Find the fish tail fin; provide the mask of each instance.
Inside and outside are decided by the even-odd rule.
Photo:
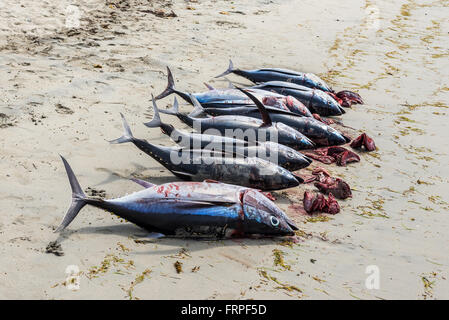
[[[78,214],[81,209],[88,203],[88,199],[84,193],[73,171],[68,163],[65,158],[61,156],[69,181],[72,191],[72,202],[70,206],[61,223],[55,231],[58,232],[64,230],[74,219]]]
[[[167,75],[168,83],[166,88],[162,93],[155,97],[156,100],[162,99],[163,98],[175,92],[176,92],[173,76],[171,71],[169,67],[167,65]]]
[[[121,112],[120,114],[122,119],[124,130],[124,135],[119,138],[114,140],[108,141],[112,144],[119,144],[128,142],[132,142],[134,139],[134,137],[126,120],[123,114]]]
[[[215,78],[219,78],[227,75],[234,72],[234,68],[232,60],[230,58],[229,63],[229,65],[227,70],[221,74],[215,77]]]
[[[153,113],[153,117],[151,121],[144,123],[144,125],[151,128],[160,127],[162,126],[162,122],[159,114],[159,110],[156,103],[156,100],[152,94]]]
[[[200,103],[193,94],[189,94],[190,100],[191,100],[194,107],[193,111],[189,114],[189,116],[194,117],[203,113],[204,111],[204,109]]]
[[[164,110],[165,109],[159,110],[160,113],[173,115],[177,115],[179,112],[179,105],[176,97],[175,96],[172,108]]]
[[[160,117],[158,108],[155,100],[153,95],[152,94],[153,112],[153,117],[151,121],[144,123],[144,125],[150,128],[160,127],[163,133],[169,135],[173,132],[174,128],[171,124],[167,124],[163,123]],[[177,110],[177,106],[176,104],[176,108],[174,104],[175,110]]]

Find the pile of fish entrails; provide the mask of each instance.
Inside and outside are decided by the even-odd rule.
[[[320,212],[335,214],[341,210],[336,199],[344,199],[352,196],[350,187],[344,180],[332,177],[324,168],[316,167],[310,175],[300,175],[293,172],[309,166],[314,160],[327,164],[335,163],[344,167],[347,163],[360,161],[358,154],[341,145],[350,143],[350,148],[371,151],[376,149],[374,141],[364,133],[352,141],[346,134],[337,129],[339,121],[328,116],[339,116],[345,113],[344,107],[364,103],[359,95],[349,91],[334,92],[323,80],[313,74],[273,68],[250,70],[234,69],[231,60],[228,70],[217,77],[233,73],[244,77],[256,84],[246,88],[231,87],[223,89],[216,89],[207,84],[209,91],[191,94],[176,90],[172,73],[168,67],[168,87],[153,100],[152,120],[144,124],[150,128],[160,128],[177,146],[168,147],[153,144],[144,139],[135,138],[122,113],[124,136],[109,142],[116,144],[130,142],[157,161],[177,177],[185,181],[155,185],[147,181],[132,179],[146,189],[126,196],[108,200],[86,197],[67,161],[62,158],[72,189],[72,203],[57,231],[65,229],[87,203],[109,211],[152,232],[164,235],[187,236],[241,237],[254,235],[277,236],[293,235],[297,228],[292,220],[276,206],[269,191],[296,187],[301,184],[313,183],[319,193],[305,191],[303,202],[305,213]],[[176,97],[171,109],[159,110],[156,101],[174,93],[193,106],[192,113],[180,113]],[[177,129],[172,125],[161,120],[160,113],[172,115],[194,129],[193,133]]]

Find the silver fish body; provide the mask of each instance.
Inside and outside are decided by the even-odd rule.
[[[143,139],[138,139],[134,137],[125,119],[122,114],[122,119],[124,127],[124,135],[121,137],[110,142],[116,144],[131,142],[142,151],[152,157],[175,175],[184,180],[190,180],[195,181],[209,179],[265,190],[278,190],[296,186],[303,181],[287,170],[274,163],[256,157],[236,158],[227,155],[220,151],[187,149],[176,147],[168,147],[155,145]]]
[[[271,81],[281,81],[293,83],[311,88],[315,88],[324,91],[333,92],[332,88],[323,80],[315,74],[301,72],[279,68],[265,68],[250,70],[243,70],[234,68],[232,61],[230,59],[229,65],[227,70],[215,78],[217,78],[232,73],[242,76],[255,83],[259,83]]]

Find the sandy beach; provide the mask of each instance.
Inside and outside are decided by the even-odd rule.
[[[3,0],[0,4],[0,250],[0,299],[449,299],[449,181],[447,123],[449,100],[449,4],[448,0],[424,1],[349,0],[337,2],[328,0],[168,1],[125,0],[57,1]],[[333,174],[350,183],[354,197],[340,202],[342,211],[336,215],[305,216],[298,211],[306,185],[273,193],[277,204],[299,225],[298,244],[278,239],[201,241],[185,239],[148,239],[146,231],[94,207],[86,207],[62,234],[54,233],[70,203],[70,188],[59,153],[68,159],[80,182],[91,193],[113,198],[142,189],[128,178],[142,178],[158,184],[178,180],[168,170],[130,144],[110,145],[107,141],[122,135],[121,112],[126,116],[135,136],[162,145],[174,145],[159,129],[149,129],[142,124],[151,105],[151,93],[158,94],[166,87],[166,65],[172,69],[178,89],[190,92],[206,91],[203,81],[217,87],[228,87],[227,79],[213,79],[227,68],[229,57],[240,68],[280,67],[318,74],[337,90],[346,89],[359,92],[366,104],[353,106],[340,118],[354,136],[365,132],[375,139],[378,151],[360,154],[361,161],[344,167],[325,166]],[[46,253],[47,244],[56,240],[61,244],[63,255]],[[178,128],[188,129],[177,118],[167,115],[161,116]],[[372,271],[378,272],[379,286],[366,286]],[[172,105],[172,95],[158,102],[161,108]],[[241,84],[250,84],[242,78],[231,74],[228,79]],[[67,277],[76,272],[76,287]],[[190,105],[182,103],[181,110],[192,110]],[[321,164],[314,162],[304,173]]]

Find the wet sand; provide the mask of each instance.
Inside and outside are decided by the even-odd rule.
[[[182,299],[445,299],[449,298],[448,268],[449,212],[447,116],[449,95],[448,61],[449,1],[326,1],[246,1],[241,3],[224,1],[156,2],[125,0],[114,4],[96,0],[89,4],[78,1],[81,14],[81,27],[69,29],[64,26],[68,3],[4,0],[0,6],[0,83],[2,90],[0,102],[0,206],[0,298],[63,299]],[[227,67],[228,58],[232,58],[236,67],[247,68],[273,66],[318,73],[336,88],[359,91],[367,104],[354,106],[341,118],[345,124],[373,137],[378,147],[375,153],[361,153],[361,162],[342,167],[326,166],[331,173],[346,180],[353,189],[353,198],[340,202],[342,213],[309,218],[298,212],[305,186],[274,193],[278,203],[300,226],[299,244],[276,240],[248,240],[204,241],[171,239],[147,240],[145,231],[95,208],[86,207],[61,236],[53,233],[70,203],[70,188],[58,153],[69,160],[83,187],[105,192],[108,198],[140,190],[128,177],[137,177],[160,183],[176,180],[166,169],[131,145],[110,145],[105,141],[119,137],[122,132],[119,111],[124,113],[135,135],[159,144],[172,145],[171,141],[158,130],[144,127],[145,113],[150,106],[150,93],[159,93],[166,85],[165,66],[171,66],[178,89],[203,92],[205,80],[217,87],[227,87],[226,80],[211,80]],[[379,289],[368,289],[365,284],[367,266],[377,266],[380,273]],[[65,268],[72,265],[79,267],[80,289],[70,291]],[[47,244],[56,239],[62,244],[63,256],[45,253]],[[157,9],[176,12],[177,17],[156,17]],[[179,128],[186,128],[176,118],[163,115]],[[170,96],[160,102],[161,108],[172,103]],[[182,273],[177,273],[174,263],[182,262]],[[276,257],[283,256],[284,264],[275,265]],[[237,76],[229,76],[233,81],[247,83]]]

